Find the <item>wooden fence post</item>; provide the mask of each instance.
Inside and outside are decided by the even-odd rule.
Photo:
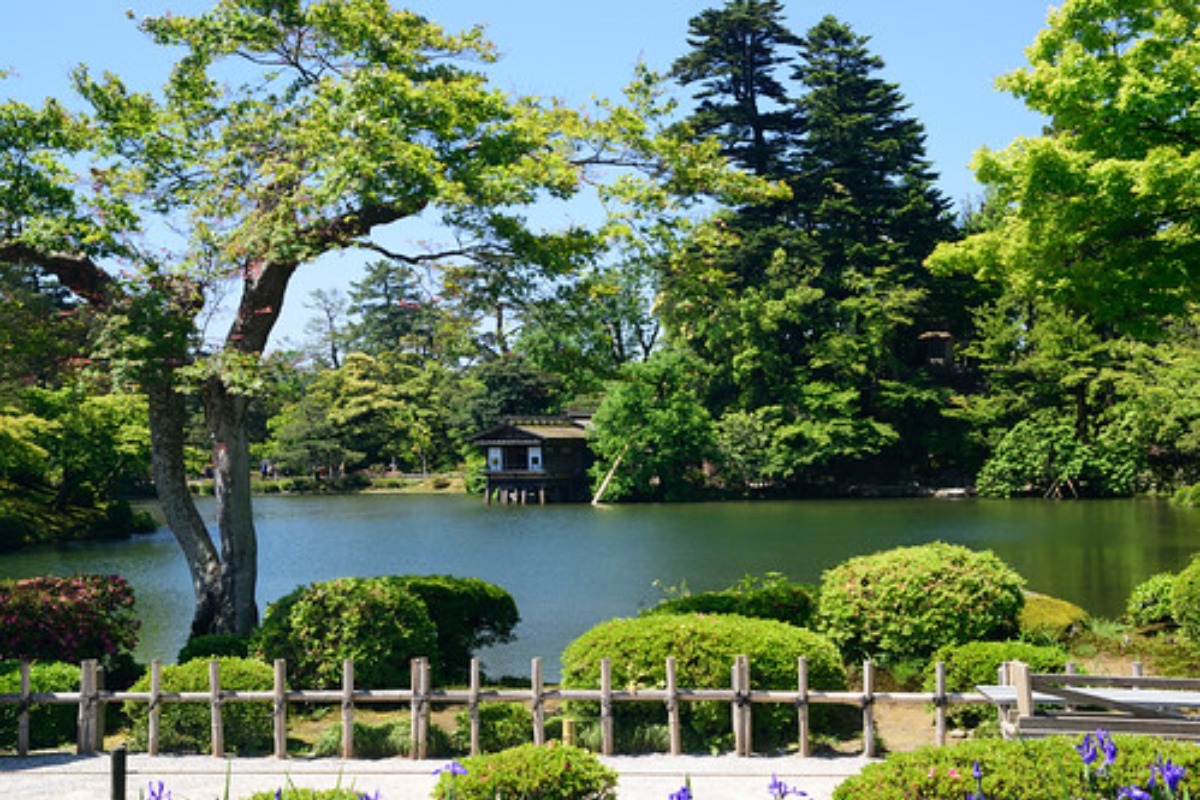
[[[944,662],[938,661],[935,666],[935,742],[938,747],[945,747],[947,728],[947,713],[948,699],[946,695],[946,668]]]
[[[481,666],[479,658],[472,658],[470,664],[470,691],[468,709],[470,721],[470,755],[475,756],[480,754],[481,724],[480,702],[481,682]]]
[[[151,663],[151,676],[148,725],[148,744],[147,749],[150,756],[158,756],[160,743],[161,705],[162,663],[160,659],[154,659]]]
[[[863,666],[863,732],[864,746],[863,753],[865,757],[871,758],[875,757],[875,723],[873,710],[874,706],[874,666],[870,660],[865,660]]]
[[[601,661],[601,718],[602,754],[606,756],[613,756],[614,746],[612,682],[612,665],[610,659],[604,657]]]
[[[343,673],[341,707],[342,727],[342,733],[341,754],[343,759],[352,759],[354,755],[354,690],[355,680],[353,659],[347,659],[343,660]]]
[[[799,742],[799,756],[806,757],[811,756],[810,731],[810,723],[808,693],[809,689],[808,682],[808,668],[806,656],[799,656],[798,661],[798,694],[796,703],[797,707]]]
[[[78,717],[77,738],[77,753],[81,755],[90,755],[95,753],[97,672],[98,662],[93,659],[83,660],[81,667],[81,682]]]
[[[674,657],[668,656],[666,659],[667,707],[670,745],[670,753],[674,756],[681,755],[682,750],[681,739],[681,719],[677,681],[676,662]]]
[[[273,722],[274,754],[276,758],[283,759],[287,757],[287,709],[286,686],[286,661],[282,659],[275,659],[273,665],[274,669],[273,684]]]
[[[217,758],[225,758],[225,747],[223,729],[222,705],[219,661],[214,659],[209,662],[209,673],[211,694],[210,699],[211,709],[212,755]]]
[[[18,719],[18,756],[27,757],[30,747],[30,705],[31,683],[31,663],[23,659],[20,663],[20,701]]]
[[[534,743],[539,746],[545,744],[544,690],[543,663],[541,657],[533,657],[531,664],[531,708],[533,724],[533,733]]]
[[[1034,709],[1032,698],[1029,667],[1022,662],[1017,661],[1010,664],[1010,675],[1012,679],[1016,697],[1017,713],[1019,718],[1032,716]]]
[[[750,736],[751,726],[750,722],[749,675],[748,656],[740,655],[735,657],[731,672],[731,685],[733,696],[731,707],[731,714],[736,756],[749,756],[752,750]]]

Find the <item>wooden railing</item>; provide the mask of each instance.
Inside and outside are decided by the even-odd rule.
[[[662,703],[666,709],[671,755],[682,755],[681,703],[717,701],[730,704],[735,754],[746,757],[752,753],[752,709],[755,704],[784,704],[796,708],[799,756],[811,753],[810,707],[822,704],[854,706],[862,709],[863,755],[875,756],[875,704],[881,701],[935,706],[935,743],[943,747],[947,736],[946,713],[950,704],[987,703],[989,698],[979,692],[946,692],[944,664],[937,663],[935,692],[876,692],[874,665],[864,661],[860,691],[829,691],[809,688],[806,659],[798,659],[795,689],[758,689],[751,687],[749,658],[740,655],[732,664],[730,688],[680,688],[674,658],[666,659],[666,684],[664,689],[622,689],[613,687],[611,661],[601,661],[600,689],[565,689],[545,686],[541,658],[532,659],[530,689],[483,688],[478,659],[472,661],[467,689],[432,689],[430,665],[426,659],[413,660],[409,690],[379,690],[355,688],[353,661],[344,661],[341,690],[295,690],[286,687],[286,662],[274,661],[274,686],[269,692],[222,689],[219,662],[210,661],[208,692],[167,692],[162,689],[160,660],[151,663],[149,692],[110,691],[102,688],[102,673],[96,661],[83,661],[80,691],[65,693],[35,693],[30,690],[29,664],[21,664],[21,686],[19,694],[0,694],[0,704],[18,704],[18,754],[29,754],[29,709],[32,704],[78,705],[77,753],[92,754],[103,748],[104,706],[113,703],[145,703],[149,714],[147,749],[151,756],[159,753],[161,707],[167,703],[207,703],[211,710],[211,755],[225,756],[222,707],[231,703],[266,703],[272,705],[274,756],[286,758],[288,704],[340,705],[342,729],[341,756],[353,758],[355,707],[375,703],[410,705],[412,759],[426,758],[431,709],[435,705],[465,705],[470,721],[471,754],[479,753],[481,720],[479,710],[485,703],[526,702],[532,713],[532,741],[545,743],[545,710],[548,702],[583,701],[599,703],[602,754],[613,755],[615,741],[613,708],[616,703]],[[564,741],[574,739],[574,725],[564,725]]]

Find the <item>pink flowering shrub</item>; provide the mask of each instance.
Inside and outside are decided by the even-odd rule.
[[[131,585],[121,576],[88,574],[66,578],[46,577],[0,581],[0,660],[28,660],[78,663],[83,659],[94,658],[110,661],[114,657],[128,655],[136,645],[139,622],[133,615],[134,597]]]

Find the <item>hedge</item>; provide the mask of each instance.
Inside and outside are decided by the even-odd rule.
[[[33,704],[30,710],[30,746],[35,749],[56,748],[76,741],[76,727],[77,705]],[[30,687],[32,693],[57,693],[78,692],[80,685],[80,669],[76,665],[54,662],[30,664]],[[19,708],[16,704],[2,704],[0,708],[0,747],[12,749],[17,748]],[[20,694],[20,662],[0,662],[0,694]]]
[[[698,613],[721,614],[735,614],[747,617],[773,619],[801,627],[809,627],[816,607],[815,588],[798,583],[790,582],[780,573],[769,573],[762,577],[748,576],[738,583],[724,590],[694,593],[668,598],[652,608],[643,611],[641,615]]]

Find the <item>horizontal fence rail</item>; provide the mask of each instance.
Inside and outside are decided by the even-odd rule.
[[[749,658],[739,655],[732,664],[730,688],[679,688],[674,658],[667,658],[665,689],[614,689],[611,660],[602,659],[600,689],[563,689],[544,685],[542,658],[532,659],[530,689],[483,688],[479,660],[471,660],[469,687],[462,689],[432,689],[430,663],[424,658],[412,660],[410,689],[356,689],[353,660],[344,661],[342,689],[322,690],[289,689],[286,685],[286,662],[275,660],[272,690],[231,690],[222,688],[219,662],[210,661],[208,692],[169,692],[162,689],[161,661],[151,662],[149,692],[110,691],[103,688],[103,673],[96,660],[83,661],[79,692],[41,693],[31,692],[29,663],[22,663],[19,694],[0,694],[0,705],[18,705],[18,755],[25,756],[30,750],[29,709],[34,704],[78,705],[77,753],[91,754],[103,749],[105,705],[116,703],[145,703],[148,715],[147,753],[159,754],[160,715],[164,703],[205,703],[211,710],[211,755],[225,757],[223,707],[232,703],[264,703],[272,706],[274,756],[286,758],[288,705],[293,704],[340,705],[342,729],[341,756],[353,759],[355,706],[378,703],[410,705],[410,758],[426,758],[432,707],[450,705],[465,706],[470,720],[470,754],[479,753],[482,704],[524,702],[532,711],[532,742],[545,743],[545,704],[573,700],[599,703],[602,754],[614,754],[614,705],[620,703],[661,703],[666,709],[671,755],[682,755],[681,703],[718,702],[730,704],[735,755],[752,755],[752,709],[755,704],[793,705],[797,713],[798,754],[807,757],[811,753],[810,707],[822,704],[858,707],[862,710],[863,755],[875,756],[875,703],[880,702],[934,706],[936,744],[944,747],[947,734],[946,712],[951,705],[989,703],[987,696],[978,692],[946,692],[944,663],[937,663],[935,692],[876,692],[874,664],[864,661],[861,691],[833,691],[810,689],[806,659],[798,659],[796,689],[756,689],[751,686]],[[563,740],[573,744],[574,725],[568,719],[563,729]]]

